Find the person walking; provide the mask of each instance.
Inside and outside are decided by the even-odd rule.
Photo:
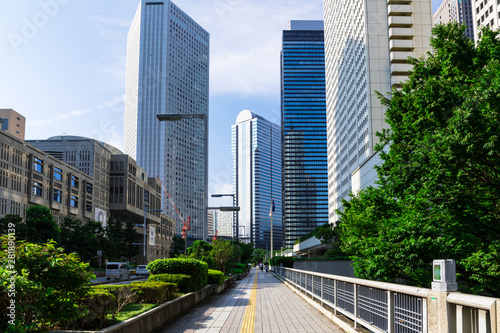
[[[263,271],[263,264],[261,261],[260,266],[260,270]]]
[[[269,270],[269,265],[266,261],[265,268],[267,274]]]

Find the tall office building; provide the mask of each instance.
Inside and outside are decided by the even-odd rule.
[[[379,139],[375,134],[388,127],[384,120],[385,107],[381,105],[375,90],[387,96],[392,87],[398,87],[408,76],[411,65],[407,63],[407,56],[418,57],[431,50],[429,43],[432,20],[432,11],[431,0],[414,0],[410,2],[397,0],[324,0],[325,46],[328,159],[329,185],[329,223],[336,223],[338,219],[336,209],[342,210],[342,199],[348,199],[350,192],[373,183],[376,176],[373,168],[378,162],[378,156],[374,154],[374,148]]]
[[[232,130],[232,148],[234,175],[233,185],[236,196],[236,205],[240,207],[238,215],[238,236],[248,242],[253,242],[256,248],[271,249],[271,220],[273,225],[273,249],[279,249],[282,245],[281,162],[281,131],[279,126],[248,110],[240,111]],[[274,199],[275,210],[271,218],[270,207]]]
[[[480,39],[481,35],[480,31],[481,27],[488,27],[492,30],[498,30],[500,27],[500,2],[497,0],[472,0],[474,40],[477,41]]]
[[[281,59],[281,93],[282,159],[282,179],[284,246],[291,248],[296,240],[318,226],[328,222],[328,183],[326,113],[325,79],[324,43],[323,21],[290,21],[290,29],[283,32]]]
[[[465,33],[468,38],[474,41],[474,30],[473,21],[472,0],[443,0],[443,1],[434,14],[434,24],[446,24],[452,22],[456,22],[467,26]]]
[[[128,34],[127,44],[125,126],[124,130],[125,142],[124,146],[125,152],[131,156],[151,175],[159,177],[164,187],[162,202],[163,213],[176,220],[176,234],[180,234],[184,220],[191,216],[191,229],[188,234],[188,238],[207,239],[206,212],[208,178],[204,120],[208,121],[209,63],[209,33],[169,0],[161,1],[153,1],[141,0]],[[198,114],[208,115],[205,119],[183,119],[179,121],[159,122],[155,116],[163,113]]]

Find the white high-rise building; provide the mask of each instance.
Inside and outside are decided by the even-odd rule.
[[[155,115],[169,113],[192,114],[206,114],[208,118],[209,70],[209,33],[169,0],[161,1],[153,1],[141,0],[128,34],[127,44],[125,126],[124,133],[125,139],[124,150],[128,154],[151,175],[159,177],[163,185],[162,208],[164,214],[176,219],[176,234],[180,234],[184,220],[191,216],[191,229],[188,233],[189,238],[206,239],[208,230],[206,225],[207,179],[207,163],[204,119],[185,119],[178,121],[159,122]]]
[[[465,33],[469,39],[474,40],[474,34],[473,15],[472,4],[474,0],[443,0],[443,1],[434,14],[434,25],[439,24],[446,24],[452,22],[456,22],[467,26]]]
[[[375,90],[387,96],[393,86],[398,87],[408,76],[411,65],[407,63],[407,56],[418,57],[430,50],[429,39],[431,34],[432,14],[431,0],[415,0],[411,1],[391,0],[324,0],[325,50],[326,82],[329,191],[329,223],[335,223],[338,219],[336,209],[342,209],[342,199],[347,199],[350,192],[373,183],[376,177],[373,167],[378,161],[373,149],[378,141],[377,133],[388,127],[384,119],[385,108],[381,104]]]
[[[472,0],[473,25],[474,35],[474,40],[477,41],[481,38],[481,27],[488,27],[492,30],[498,30],[500,27],[500,2],[497,0]]]
[[[241,239],[254,243],[255,248],[266,249],[271,249],[271,220],[273,225],[273,249],[278,249],[282,247],[282,222],[281,141],[281,127],[248,110],[240,111],[232,130],[232,148],[234,175],[233,185],[236,196],[236,206],[240,207],[238,214],[238,229],[234,233]],[[275,206],[275,210],[271,219],[270,210],[273,199]]]

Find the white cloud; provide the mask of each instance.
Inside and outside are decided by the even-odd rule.
[[[276,0],[272,1],[258,0],[222,0],[202,1],[176,0],[175,3],[210,33],[210,61],[210,91],[215,94],[234,93],[245,95],[279,95],[280,75],[280,55],[282,31],[288,28],[288,21],[301,19],[318,20],[323,19],[323,4],[322,0],[305,1],[301,0]]]
[[[56,123],[59,123],[70,119],[73,120],[73,119],[83,115],[92,111],[87,109],[85,110],[73,110],[67,113],[61,113],[55,114],[52,118],[48,118],[39,120],[31,121],[27,120],[27,127],[37,127],[44,126]]]

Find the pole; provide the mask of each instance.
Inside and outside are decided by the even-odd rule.
[[[146,219],[147,205],[145,202],[144,207],[144,212],[143,231],[143,263],[145,266],[146,262],[146,230],[147,228],[146,223]]]
[[[204,124],[204,140],[205,138],[204,147],[204,155],[205,153],[204,160],[204,203],[203,220],[204,218],[203,225],[203,240],[208,242],[208,209],[207,211],[208,203],[208,110],[206,115],[205,113],[203,118]],[[186,240],[187,242],[187,237]]]
[[[273,215],[274,215],[272,212],[271,217],[271,243],[270,241],[271,245],[271,253],[270,257],[272,260],[273,256]],[[272,206],[271,209],[272,211]]]

